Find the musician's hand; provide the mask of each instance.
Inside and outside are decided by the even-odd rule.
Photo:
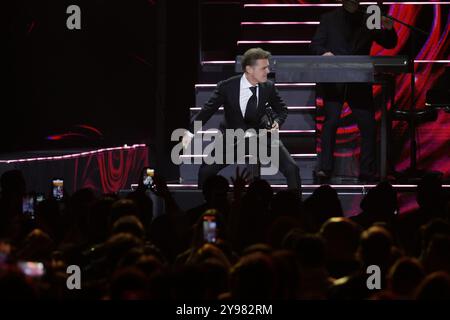
[[[381,18],[382,24],[384,29],[391,30],[393,27],[394,21],[391,19],[384,16],[381,16]]]
[[[327,52],[323,54],[321,55],[323,56],[333,56],[335,55],[331,52]]]
[[[270,130],[272,132],[276,130],[279,130],[279,125],[277,121],[274,121]]]

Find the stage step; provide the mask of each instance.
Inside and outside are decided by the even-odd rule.
[[[308,180],[312,180],[312,172],[316,163],[316,157],[315,153],[310,155],[293,155],[300,169],[300,174],[302,178]],[[197,183],[198,169],[199,171],[200,164],[180,164],[180,175],[181,183]],[[242,169],[246,167],[246,165],[238,165],[232,164],[222,170],[219,174],[222,175],[228,179],[235,176],[236,168],[238,166]],[[271,176],[261,176],[265,179],[271,183],[286,183],[284,177],[280,172],[275,175]]]
[[[281,129],[286,130],[314,130],[316,125],[315,121],[316,107],[292,107],[288,109],[288,116]],[[219,128],[219,124],[223,119],[223,110],[222,108],[216,112],[208,122],[204,125],[203,129],[207,130],[208,129]],[[193,111],[191,107],[191,120],[192,122],[199,111],[196,107]]]
[[[317,28],[319,21],[297,22],[254,22],[241,22],[241,40],[277,40],[306,39],[311,40]]]
[[[289,152],[294,153],[305,153],[310,154],[316,152],[316,134],[315,130],[280,130],[279,133],[280,139]],[[201,146],[202,150],[212,142],[213,138],[210,133],[211,141],[205,141],[201,136],[195,137],[193,142],[193,146]],[[202,130],[200,133],[208,134],[206,131]]]
[[[315,170],[317,164],[318,158],[317,154],[313,153],[309,154],[299,154],[291,153],[291,155],[299,166],[302,183],[314,183],[313,170]],[[349,166],[348,159],[339,157],[335,157],[335,168],[334,172],[335,178],[330,182],[341,183],[344,181],[350,179],[356,179],[358,172],[358,160],[354,158]],[[200,155],[195,156],[199,162],[196,165],[194,158],[186,154],[185,159],[191,159],[190,163],[182,163],[180,166],[180,183],[191,184],[196,184],[197,182],[198,171],[201,164],[199,160],[203,157]],[[242,169],[246,167],[246,165],[240,165],[232,164],[222,170],[219,174],[227,178],[234,177],[236,170],[237,165]],[[278,174],[267,176],[265,175],[261,176],[272,184],[284,184],[286,183],[285,179],[281,173],[276,173]]]
[[[191,188],[171,187],[171,193],[174,199],[181,209],[185,211],[200,205],[205,201],[201,190]],[[345,216],[353,216],[361,212],[359,205],[364,196],[367,189],[362,186],[357,189],[351,189],[342,191],[338,190],[337,192]],[[304,199],[308,198],[318,186],[316,185],[311,185],[314,187],[310,188],[303,186],[303,190],[302,195]],[[275,185],[272,186],[275,193],[282,189]],[[230,198],[232,197],[232,193],[230,192]]]
[[[270,52],[273,55],[307,55],[311,54],[310,47],[310,40],[293,38],[295,39],[276,40],[272,39],[265,40],[263,41],[259,40],[255,40],[251,41],[241,40],[237,41],[238,52],[242,54],[250,48],[259,47]]]
[[[286,105],[297,106],[311,106],[315,105],[315,96],[316,98],[315,89],[315,83],[275,83],[276,87],[278,90],[280,95],[286,104]],[[196,98],[196,106],[203,106],[210,98],[215,90],[216,84],[198,84],[195,86]]]
[[[312,17],[319,19],[321,15],[332,10],[341,5],[336,3],[337,4],[245,4],[243,10],[243,21],[310,21]]]
[[[201,71],[199,74],[199,82],[202,83],[218,83],[218,82],[229,78],[233,76],[238,74],[235,69],[235,64],[234,60],[220,61],[203,61],[201,64]],[[233,59],[236,57],[230,57]]]

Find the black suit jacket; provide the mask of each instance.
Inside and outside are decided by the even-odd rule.
[[[213,94],[207,103],[203,106],[201,110],[196,116],[190,126],[190,131],[193,132],[194,121],[201,121],[204,125],[220,107],[224,106],[224,118],[219,128],[222,132],[226,129],[241,129],[245,130],[253,128],[254,129],[265,128],[266,120],[266,107],[271,106],[275,114],[273,120],[278,122],[280,128],[287,116],[288,109],[280,96],[273,82],[269,80],[267,82],[259,84],[259,93],[257,111],[258,115],[258,119],[257,123],[250,123],[245,120],[240,107],[240,84],[242,74],[230,78],[226,80],[219,82]]]
[[[394,29],[388,30],[369,30],[366,25],[367,18],[363,14],[358,12],[353,14],[349,13],[341,7],[330,12],[323,14],[320,20],[320,24],[311,42],[310,48],[313,54],[317,55],[321,55],[329,51],[336,55],[369,55],[371,47],[374,41],[385,48],[390,49],[395,47],[397,43],[397,35]]]
[[[374,41],[385,48],[394,48],[398,40],[396,32],[393,27],[391,30],[369,30],[366,25],[367,16],[359,12],[351,14],[341,7],[321,15],[320,24],[311,42],[310,49],[313,54],[317,55],[321,55],[327,52],[331,52],[335,55],[370,55],[371,48]],[[371,84],[357,83],[351,84],[320,84],[316,87],[319,95],[323,96],[325,100],[341,101],[347,100],[351,106],[363,106],[372,107],[372,88]]]

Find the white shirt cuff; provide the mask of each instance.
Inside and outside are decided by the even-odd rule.
[[[185,133],[191,138],[194,137],[194,134],[192,133],[188,130],[187,129]]]

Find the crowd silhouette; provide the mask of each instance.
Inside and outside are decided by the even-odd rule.
[[[21,172],[13,169],[1,175],[0,224],[0,297],[6,299],[48,299],[121,300],[125,299],[222,301],[229,300],[309,300],[313,299],[352,300],[372,299],[379,300],[450,299],[450,227],[449,196],[443,187],[439,176],[426,175],[418,185],[416,197],[419,208],[413,212],[405,214],[400,211],[395,190],[388,182],[382,182],[370,189],[361,202],[359,215],[348,217],[343,211],[337,192],[329,185],[320,186],[306,200],[289,191],[275,192],[266,180],[247,181],[247,172],[236,172],[231,189],[227,180],[219,175],[208,178],[203,187],[204,203],[185,212],[180,209],[162,177],[155,175],[153,191],[148,191],[141,183],[136,190],[121,198],[116,194],[99,195],[89,189],[81,189],[60,201],[49,197],[38,203],[33,217],[22,212],[22,199],[28,190]],[[71,265],[79,266],[81,271],[81,290],[68,290],[66,268]],[[377,265],[381,272],[381,287],[374,289],[367,286],[367,266]],[[149,192],[153,192],[164,200],[164,213],[154,212]],[[38,266],[42,267],[36,275],[31,272]],[[208,233],[214,232],[214,238],[207,238]]]

